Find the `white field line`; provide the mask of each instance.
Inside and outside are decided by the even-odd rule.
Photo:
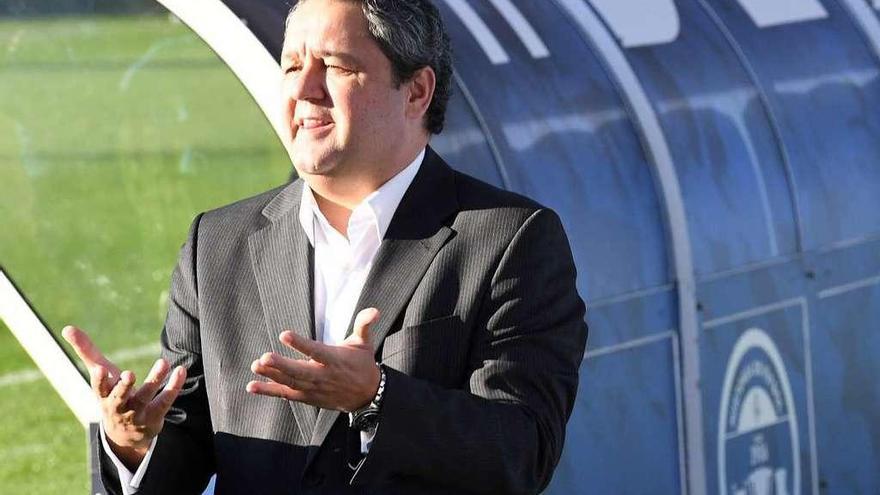
[[[134,360],[152,356],[159,357],[160,349],[159,344],[150,344],[142,346],[122,349],[108,355],[108,359],[113,362],[118,363],[130,362]],[[0,388],[34,382],[45,378],[39,370],[34,368],[29,368],[6,373],[0,376]]]
[[[0,388],[25,383],[33,382],[44,378],[43,374],[36,369],[25,369],[7,373],[0,376]]]
[[[32,456],[35,454],[42,454],[48,452],[53,448],[51,444],[41,442],[37,443],[9,446],[2,449],[4,459],[8,462],[18,457]]]

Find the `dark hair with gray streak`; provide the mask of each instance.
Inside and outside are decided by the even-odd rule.
[[[419,69],[430,66],[435,73],[436,85],[432,100],[425,116],[425,127],[431,134],[439,134],[443,129],[448,101],[451,94],[452,64],[452,51],[449,38],[439,12],[430,0],[341,0],[360,3],[372,37],[390,62],[397,86],[410,80]],[[294,12],[297,6],[309,0],[300,0],[291,8],[290,15]]]

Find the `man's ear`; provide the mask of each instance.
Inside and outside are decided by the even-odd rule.
[[[432,68],[427,66],[418,70],[406,84],[408,88],[406,106],[406,117],[417,120],[422,119],[427,112],[433,97],[436,83],[436,79],[435,74]]]

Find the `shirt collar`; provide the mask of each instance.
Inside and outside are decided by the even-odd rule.
[[[384,238],[395,212],[407,190],[417,174],[425,157],[426,149],[423,149],[409,165],[365,198],[352,212],[352,219],[356,219],[364,214],[372,218],[380,240]],[[303,191],[301,197],[299,212],[299,221],[311,244],[315,246],[314,231],[314,222],[319,221],[324,224],[329,225],[318,207],[311,188],[303,180]]]

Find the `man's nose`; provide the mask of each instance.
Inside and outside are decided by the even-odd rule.
[[[311,61],[305,63],[301,68],[293,77],[294,79],[290,91],[290,97],[296,100],[315,101],[319,101],[325,98],[326,94],[324,77],[325,71],[323,64]]]

